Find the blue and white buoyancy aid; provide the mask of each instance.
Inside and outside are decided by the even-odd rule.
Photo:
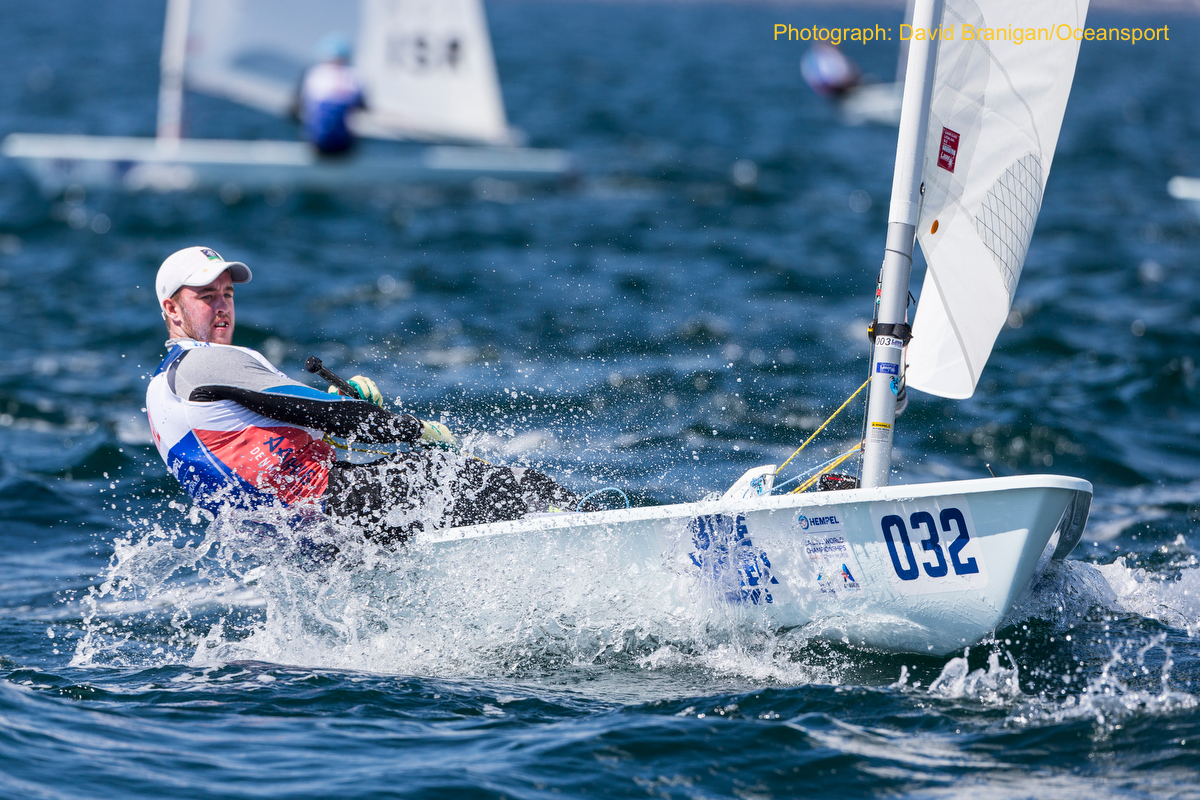
[[[255,507],[280,502],[289,505],[306,502],[319,503],[327,487],[329,466],[334,460],[334,452],[321,430],[282,422],[250,410],[234,400],[200,400],[179,396],[175,375],[184,356],[198,348],[223,348],[236,364],[246,365],[260,377],[265,369],[279,384],[268,389],[258,385],[254,389],[285,396],[315,396],[327,400],[323,393],[289,379],[255,351],[245,348],[178,339],[154,374],[147,391],[147,411],[155,444],[168,468],[197,504],[214,511],[224,504],[245,507]]]

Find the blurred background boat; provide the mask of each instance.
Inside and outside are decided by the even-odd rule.
[[[1200,178],[1181,176],[1175,176],[1168,182],[1167,187],[1168,194],[1174,198],[1185,202],[1194,214],[1200,217]]]
[[[868,74],[864,75],[856,64],[839,47],[818,43],[805,53],[801,60],[801,73],[810,87],[818,94],[833,99],[845,124],[852,125],[875,124],[889,126],[899,126],[909,47],[908,39],[900,39],[895,75],[892,81],[881,81]],[[907,0],[903,24],[912,24],[915,0]]]
[[[839,101],[839,109],[845,122],[852,125],[863,124],[898,125],[903,94],[903,80],[893,82],[866,83],[850,88]]]
[[[415,182],[464,181],[486,176],[520,179],[553,179],[569,173],[571,160],[564,151],[520,148],[521,133],[508,126],[481,0],[323,2],[272,0],[169,0],[164,29],[156,138],[12,133],[3,141],[2,154],[20,161],[47,194],[59,194],[69,186],[163,191],[238,187],[239,191],[324,190]],[[322,38],[343,30],[355,31],[356,71],[364,84],[369,108],[351,113],[350,127],[358,137],[409,142],[440,142],[436,145],[364,149],[338,158],[323,157],[302,142],[184,139],[184,89],[222,97],[277,116],[288,116],[296,104],[299,84]]]

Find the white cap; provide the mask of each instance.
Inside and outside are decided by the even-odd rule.
[[[160,309],[164,300],[172,296],[182,287],[187,286],[194,287],[205,286],[213,282],[223,272],[228,270],[233,283],[237,284],[249,282],[252,277],[251,270],[242,262],[226,262],[214,249],[196,246],[177,251],[167,258],[159,268],[156,280],[156,289]]]

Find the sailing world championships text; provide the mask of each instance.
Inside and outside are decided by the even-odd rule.
[[[1168,25],[1157,28],[1078,28],[1066,23],[1050,27],[1026,27],[1012,26],[984,27],[963,23],[957,32],[954,25],[929,29],[905,24],[900,25],[900,40],[905,41],[941,40],[954,41],[958,33],[962,41],[1009,42],[1016,44],[1040,41],[1103,41],[1126,42],[1133,44],[1140,42],[1169,41]],[[828,28],[815,26],[797,28],[788,24],[774,24],[774,40],[827,42],[836,46],[844,42],[858,42],[864,44],[875,41],[891,41],[893,29],[877,25],[873,27]]]

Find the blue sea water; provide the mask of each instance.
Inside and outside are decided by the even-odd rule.
[[[440,415],[491,458],[539,466],[580,491],[618,484],[639,504],[691,501],[725,488],[751,465],[781,462],[862,380],[868,353],[863,332],[882,250],[895,130],[847,127],[799,79],[800,45],[772,42],[772,24],[900,24],[899,8],[738,3],[502,2],[486,6],[509,115],[535,145],[569,148],[580,166],[578,181],[552,187],[481,181],[455,188],[411,187],[332,195],[132,195],[75,191],[45,199],[11,161],[0,163],[0,796],[41,798],[578,797],[1199,797],[1200,765],[1200,392],[1196,365],[1200,332],[1200,226],[1164,190],[1173,174],[1200,174],[1200,19],[1163,13],[1092,12],[1093,24],[1170,26],[1171,42],[1131,47],[1086,43],[1012,319],[972,400],[955,402],[915,394],[898,428],[898,481],[1052,472],[1086,477],[1097,489],[1088,533],[1070,561],[1051,570],[995,638],[952,657],[903,656],[717,618],[690,625],[638,614],[613,590],[584,621],[531,595],[512,626],[489,625],[488,598],[446,590],[433,564],[372,556],[341,572],[256,573],[246,529],[193,512],[152,449],[142,407],[147,374],[161,357],[163,333],[150,286],[161,258],[180,247],[203,242],[252,266],[255,281],[239,291],[237,343],[257,347],[293,376],[312,353],[340,372],[365,372],[417,414]],[[162,4],[139,1],[1,3],[0,130],[149,136],[154,125]],[[288,124],[213,98],[188,95],[188,129],[197,137],[294,137]],[[851,51],[870,73],[892,75],[895,43]],[[831,455],[859,435],[857,411],[820,442]]]

